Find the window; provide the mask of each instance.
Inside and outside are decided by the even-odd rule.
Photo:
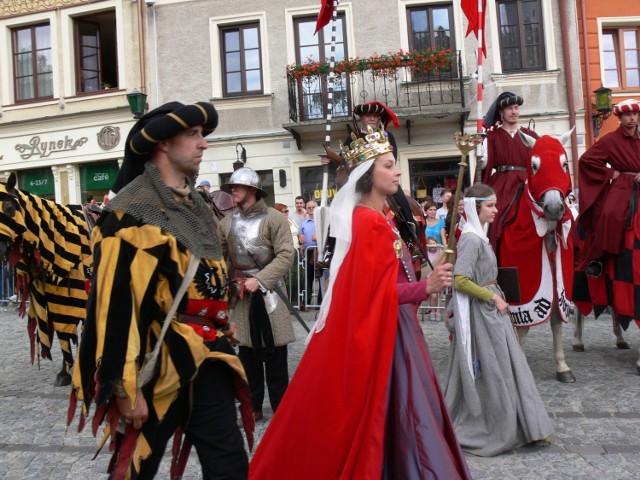
[[[313,60],[317,61],[331,58],[331,24],[327,25],[314,36],[317,16],[294,19],[294,24],[296,48],[296,62],[300,65]],[[299,99],[301,104],[302,120],[316,119],[325,117],[327,106],[327,76],[320,75],[307,77],[298,80]],[[348,83],[347,74],[335,77],[333,96],[333,117],[350,116],[350,108],[348,92]],[[339,15],[336,24],[336,40],[335,61],[340,61],[347,58],[347,48],[345,32],[345,21],[343,15]]]
[[[437,51],[444,50],[455,50],[455,40],[452,36],[451,26],[453,23],[452,5],[437,5],[435,6],[424,6],[408,9],[409,49],[418,51],[433,50]],[[458,70],[454,66],[447,72],[440,72],[440,74],[444,73],[453,74]],[[428,77],[421,74],[415,79],[424,79]]]
[[[237,96],[263,93],[260,36],[258,23],[231,27],[221,28],[221,42],[223,54],[222,61],[224,96]]]
[[[541,70],[545,68],[544,46],[541,4],[541,0],[497,0],[498,20],[501,58],[503,71],[507,72]]]
[[[455,50],[455,41],[452,35],[451,26],[453,22],[452,11],[452,5],[438,5],[427,7],[425,6],[408,9],[409,45],[410,50],[416,50],[421,51],[430,49],[436,51],[449,49]]]
[[[602,42],[604,75],[603,86],[623,89],[640,87],[640,28],[622,28],[613,30],[605,30],[602,34]]]
[[[43,24],[18,28],[13,30],[14,85],[16,102],[53,97],[53,84],[51,38],[50,24]]]
[[[76,70],[76,90],[78,94],[89,93],[118,88],[118,69],[115,10],[74,18]]]

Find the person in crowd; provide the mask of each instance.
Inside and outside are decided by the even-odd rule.
[[[583,257],[578,266],[573,296],[576,302],[591,304],[598,316],[608,305],[612,309],[621,325],[626,329],[632,320],[640,320],[640,270],[637,263],[640,241],[638,200],[640,196],[640,131],[639,127],[640,103],[629,98],[617,104],[612,111],[621,123],[616,130],[604,136],[581,156],[578,169],[580,190],[578,194],[580,214],[577,220],[579,232],[584,240]]]
[[[442,202],[442,206],[436,210],[436,218],[440,220],[445,220],[449,211],[449,202],[453,196],[451,190],[445,189],[442,193],[441,198]]]
[[[317,289],[316,298],[313,298],[314,294],[314,284],[316,277],[315,266],[318,253],[317,250],[317,243],[316,228],[314,218],[314,213],[318,203],[312,200],[306,203],[307,217],[299,229],[299,239],[302,251],[305,256],[306,264],[305,274],[306,278],[305,283],[306,289],[305,305],[302,310],[308,310],[308,305],[312,304],[319,305],[321,302],[322,296],[320,288],[316,287]]]
[[[211,192],[211,185],[209,181],[207,180],[203,180],[198,184],[197,189],[203,191],[208,196]]]
[[[537,139],[538,135],[533,131],[518,124],[520,117],[520,108],[524,102],[524,97],[510,92],[503,92],[494,101],[483,120],[488,135],[483,144],[484,155],[481,164],[485,164],[482,179],[483,183],[487,184],[495,190],[498,198],[498,218],[490,225],[488,234],[490,241],[496,252],[499,245],[499,240],[502,230],[502,220],[507,211],[507,207],[515,196],[520,185],[527,180],[527,167],[530,155],[530,148],[524,144],[517,134],[519,130]]]
[[[464,213],[464,198],[460,198],[458,202],[457,208],[458,214],[458,223],[455,229],[456,240],[458,240],[465,222]],[[447,242],[449,241],[451,222],[453,210],[453,206],[455,199],[453,195],[449,201],[447,217],[445,219],[445,231]]]
[[[444,261],[443,250],[444,252],[444,246],[438,243],[436,238],[432,237],[427,237],[426,242],[427,256],[432,266],[436,266]],[[429,320],[435,322],[442,320],[441,310],[442,302],[442,293],[434,293],[429,296],[428,303],[429,307],[435,307],[426,311],[430,316]],[[426,278],[429,278],[433,272],[429,266],[429,270],[426,274]]]
[[[247,475],[248,461],[241,432],[236,424],[235,395],[242,400],[246,411],[250,411],[244,370],[230,343],[235,338],[236,326],[228,320],[228,282],[227,271],[212,216],[190,180],[198,171],[207,142],[204,137],[216,128],[219,116],[210,101],[189,105],[172,102],[150,111],[132,127],[125,144],[124,161],[113,189],[117,194],[110,202],[94,233],[94,274],[87,304],[87,315],[74,373],[70,407],[70,419],[77,401],[82,402],[84,416],[88,415],[91,404],[95,402],[94,429],[104,420],[114,453],[109,469],[113,480],[128,478],[150,479],[155,477],[168,440],[174,435],[174,460],[182,470],[188,456],[178,456],[182,432],[196,449],[204,478],[244,479]],[[251,446],[254,419],[246,414],[245,427]],[[157,361],[142,361],[159,345]],[[168,328],[162,338],[163,324]]]
[[[287,299],[278,297],[277,288],[284,294],[285,288],[284,279],[293,264],[294,250],[289,223],[282,213],[266,205],[264,199],[267,195],[263,189],[259,176],[254,170],[244,167],[235,171],[222,189],[231,194],[237,206],[236,212],[221,219],[218,229],[223,252],[230,265],[230,272],[233,310],[231,317],[238,325],[239,355],[248,377],[254,416],[257,421],[263,418],[263,407],[266,381],[272,412],[276,411],[288,384],[288,344],[295,341],[291,317],[286,304]]]
[[[293,242],[294,247],[295,251],[300,249],[299,236],[299,228],[295,221],[289,217],[289,208],[285,205],[281,203],[275,203],[274,208],[283,214],[287,220],[289,224]]]
[[[446,237],[445,222],[436,217],[437,206],[434,202],[425,204],[425,210],[426,216],[425,223],[426,221],[425,236],[428,237],[432,237],[436,239],[437,243],[443,245]]]
[[[439,265],[429,280],[416,281],[411,266],[411,258],[385,203],[387,196],[398,191],[400,173],[384,133],[374,132],[357,141],[345,155],[354,167],[349,179],[334,198],[330,212],[330,227],[337,240],[330,272],[331,280],[308,346],[280,408],[273,419],[250,465],[249,479],[299,479],[312,480],[373,478],[386,480],[434,478],[447,479],[471,478],[448,416],[433,369],[428,349],[417,318],[419,303],[450,285],[452,274],[452,264]]]
[[[523,351],[520,346],[508,313],[508,305],[496,280],[498,271],[496,258],[486,233],[489,225],[498,217],[496,193],[486,184],[476,184],[467,190],[464,201],[466,222],[459,240],[455,268],[455,292],[453,297],[454,333],[445,392],[446,403],[456,430],[457,437],[463,450],[479,456],[494,456],[533,442],[547,443],[553,428]]]
[[[290,213],[289,217],[296,223],[299,228],[307,217],[306,204],[305,200],[303,196],[297,196],[294,201],[295,203],[295,211]]]

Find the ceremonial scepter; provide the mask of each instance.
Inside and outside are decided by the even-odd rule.
[[[459,163],[459,170],[453,206],[449,228],[449,237],[447,247],[443,253],[445,255],[447,263],[453,263],[455,252],[456,242],[455,231],[459,218],[458,205],[462,196],[462,185],[464,178],[466,168],[468,165],[467,161],[469,152],[473,150],[484,138],[485,134],[481,133],[469,134],[458,132],[454,136],[457,148],[461,151],[461,159]]]

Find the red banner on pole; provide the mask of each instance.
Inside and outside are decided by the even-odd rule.
[[[486,5],[486,0],[482,0],[482,15],[479,14],[479,0],[461,0],[462,9],[468,20],[468,28],[466,34],[467,37],[472,31],[478,40],[482,45],[482,52],[486,58],[486,45],[484,32]]]
[[[322,3],[320,12],[317,21],[316,28],[314,34],[315,34],[326,26],[331,21],[332,15],[335,0],[321,0]]]

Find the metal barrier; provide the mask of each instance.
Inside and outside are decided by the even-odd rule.
[[[428,321],[439,322],[445,320],[444,315],[445,316],[447,291],[440,294],[425,301],[420,305],[419,310],[421,321],[425,322],[425,316],[429,314]],[[432,245],[427,245],[427,255],[434,253],[433,258],[436,259],[442,254],[446,247],[440,244],[436,245],[430,244]],[[423,267],[422,274],[422,278],[428,278],[432,271],[426,271]]]
[[[317,257],[317,246],[311,246],[301,251],[297,248],[295,251],[294,263],[289,272],[288,279],[288,289],[289,297],[294,307],[299,309],[310,308],[319,308],[325,288],[325,280],[328,274],[328,270],[324,272],[321,277],[316,277],[315,266],[315,260]]]
[[[17,298],[14,298],[16,294],[16,280],[14,267],[8,263],[6,259],[3,259],[0,264],[0,304],[6,306],[9,302],[16,301]]]

